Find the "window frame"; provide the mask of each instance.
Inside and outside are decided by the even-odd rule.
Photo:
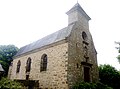
[[[40,72],[48,70],[47,69],[47,64],[48,58],[46,54],[43,54],[41,57],[40,70]]]
[[[26,73],[31,71],[31,60],[33,60],[29,57],[27,60],[26,65]]]
[[[86,32],[83,31],[82,33],[82,37],[84,41],[87,41],[88,40],[88,36],[87,36]]]
[[[18,60],[17,65],[16,73],[19,73],[20,72],[21,62],[22,61]]]

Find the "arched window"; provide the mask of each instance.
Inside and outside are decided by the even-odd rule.
[[[47,55],[45,54],[43,54],[41,58],[41,59],[40,71],[46,71],[47,67]]]
[[[26,72],[30,72],[31,68],[31,58],[29,57],[26,63]]]
[[[20,59],[17,64],[16,74],[17,73],[19,73],[21,64]]]
[[[87,41],[87,35],[83,30],[82,35],[83,40]]]

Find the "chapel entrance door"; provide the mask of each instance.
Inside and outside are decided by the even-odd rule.
[[[86,82],[90,82],[90,68],[88,67],[84,67],[84,81]]]

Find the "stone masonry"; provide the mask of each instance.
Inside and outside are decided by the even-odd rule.
[[[26,79],[25,68],[26,62],[29,56],[30,58],[31,56],[32,61],[31,70],[29,76],[30,74],[30,80],[39,80],[39,84],[41,85],[38,85],[42,88],[48,88],[65,89],[63,88],[67,89],[68,85],[66,84],[67,80],[67,65],[66,67],[67,63],[68,57],[67,51],[68,47],[67,43],[63,43],[65,44],[58,45],[41,51],[35,52],[37,53],[32,53],[29,55],[24,56],[16,59],[13,61],[13,68],[11,69],[15,69],[12,72],[12,74],[10,78],[12,79],[16,79],[20,80],[21,79],[25,80]],[[40,72],[40,62],[42,54],[44,54],[45,52],[48,56],[48,60],[47,71]],[[21,60],[21,65],[22,63],[21,69],[19,73],[20,74],[16,74],[16,68],[18,60]]]

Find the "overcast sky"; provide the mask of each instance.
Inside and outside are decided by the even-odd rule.
[[[68,24],[68,18],[66,14],[65,13],[74,6],[77,2],[77,0],[0,0],[0,45],[4,45],[13,44],[19,48],[30,43],[35,41],[45,36],[61,29],[67,26]],[[120,0],[78,0],[79,3],[86,12],[91,18],[93,20],[90,20],[89,24],[90,28],[89,28],[93,38],[96,49],[98,53],[98,63],[101,64],[109,64],[117,68],[118,69],[120,69],[120,65],[115,57],[119,54],[117,54],[117,50],[115,48],[117,45],[113,42],[116,41],[120,41],[120,9],[119,11],[120,5]]]

